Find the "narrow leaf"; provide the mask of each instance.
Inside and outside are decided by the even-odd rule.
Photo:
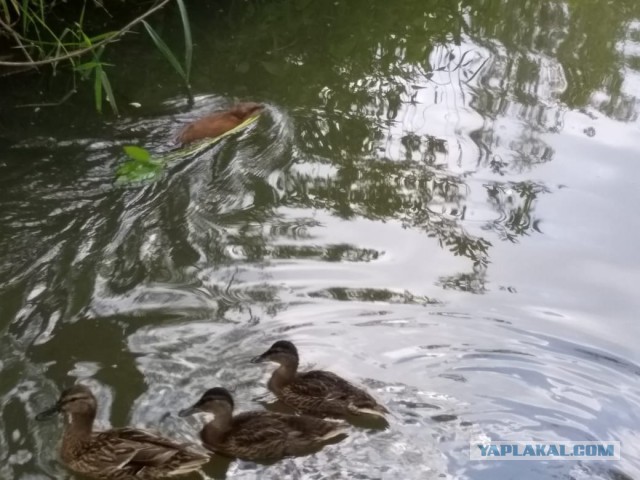
[[[99,65],[101,65],[101,63],[97,61],[90,61],[75,66],[74,70],[79,71],[84,71],[91,70],[95,68]]]
[[[5,0],[0,0],[0,10],[4,15],[4,19],[5,23],[10,23],[10,14],[8,6]]]
[[[84,41],[84,42],[87,47],[91,47],[92,45],[91,39],[81,30],[79,30],[81,36]]]
[[[94,70],[95,74],[94,79],[94,98],[97,112],[102,114],[102,67],[99,63]]]
[[[117,31],[110,31],[90,37],[90,40],[94,43],[96,43],[104,39],[112,37],[118,33],[120,33]]]
[[[182,67],[171,50],[150,25],[146,21],[142,21],[145,27],[151,38],[157,47],[169,62],[180,76],[186,81],[186,75]]]
[[[178,5],[180,12],[183,26],[185,47],[185,61],[186,79],[187,85],[189,82],[190,74],[191,70],[193,54],[193,43],[189,20],[187,12],[186,7],[183,0],[177,0]]]
[[[22,31],[26,33],[28,31],[27,24],[33,22],[30,18],[30,12],[28,2],[28,0],[23,0],[22,6],[21,6],[19,11],[22,12]]]
[[[108,101],[114,114],[117,115],[119,114],[114,94],[107,76],[106,72],[101,67],[101,79],[104,90]]]

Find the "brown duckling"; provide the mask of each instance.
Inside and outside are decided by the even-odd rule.
[[[279,366],[272,375],[268,383],[268,387],[283,403],[303,413],[319,416],[344,417],[350,415],[357,415],[366,414],[384,418],[384,414],[389,413],[387,409],[376,401],[371,395],[331,372],[318,370],[298,373],[299,358],[297,350],[293,343],[286,341],[277,341],[265,353],[252,359],[252,363],[260,363],[268,361],[277,363]]]
[[[347,433],[343,422],[329,421],[307,416],[300,416],[264,411],[251,411],[233,415],[234,404],[232,396],[226,389],[217,387],[207,390],[193,406],[179,412],[179,416],[183,417],[199,412],[205,412],[214,414],[214,419],[205,425],[200,434],[204,446],[214,452],[226,456],[255,461],[276,460],[286,456],[304,455],[320,448],[329,441]]]
[[[224,111],[218,112],[195,121],[185,127],[177,137],[177,141],[182,144],[186,144],[198,140],[206,138],[215,138],[231,130],[239,125],[249,118],[257,114],[264,109],[264,105],[252,102],[243,102],[235,105],[229,109]]]
[[[56,404],[36,416],[36,420],[45,420],[59,413],[64,413],[64,430],[60,450],[61,459],[66,466],[75,472],[99,479],[121,480],[134,478],[144,480],[178,476],[194,471],[211,459],[205,452],[193,450],[189,445],[180,444],[151,431],[127,427],[98,432],[93,432],[92,427],[96,415],[97,405],[96,399],[88,387],[81,385],[77,385],[63,391]]]

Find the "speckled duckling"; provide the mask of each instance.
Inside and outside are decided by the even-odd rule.
[[[274,343],[265,353],[252,359],[252,363],[260,363],[268,361],[277,363],[279,366],[272,375],[268,383],[268,388],[284,403],[300,412],[317,416],[344,417],[351,415],[361,415],[366,414],[384,418],[384,414],[390,413],[385,406],[380,404],[368,393],[333,373],[326,371],[316,370],[305,372],[298,372],[299,358],[297,350],[293,343],[282,340]]]
[[[205,425],[200,434],[204,446],[214,452],[229,457],[235,457],[246,460],[259,461],[277,460],[287,456],[297,456],[311,453],[337,437],[346,435],[346,425],[342,422],[328,421],[308,416],[300,416],[264,411],[251,411],[233,415],[234,402],[232,396],[225,388],[208,389],[194,405],[179,412],[179,416],[188,416],[198,412],[205,412],[214,414],[214,419]]]
[[[204,452],[198,451],[192,446],[177,443],[150,431],[130,427],[120,428],[99,432],[91,431],[97,410],[97,401],[88,386],[77,385],[63,391],[56,404],[36,416],[36,420],[45,420],[59,413],[64,413],[64,431],[59,454],[64,464],[73,471],[97,479],[120,480],[152,480],[164,478],[173,478],[193,471],[209,461],[210,457]]]

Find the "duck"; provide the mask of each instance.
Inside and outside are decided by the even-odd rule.
[[[234,404],[233,397],[226,388],[216,387],[207,390],[194,405],[179,412],[180,418],[203,412],[214,415],[214,419],[204,425],[200,433],[203,446],[213,452],[228,457],[254,461],[271,461],[278,460],[286,456],[298,456],[308,454],[318,450],[331,440],[347,435],[346,425],[342,422],[330,421],[308,416],[301,416],[265,411],[247,411],[233,416]]]
[[[60,450],[60,456],[63,463],[71,470],[95,479],[122,480],[126,479],[149,480],[179,476],[195,471],[210,460],[210,455],[195,445],[177,443],[152,431],[129,427],[119,428],[98,432],[93,431],[93,425],[97,410],[97,401],[91,390],[86,385],[78,384],[63,391],[55,405],[37,414],[36,420],[40,421],[52,418],[61,413],[64,414],[64,429]]]
[[[199,119],[187,125],[178,135],[177,140],[180,144],[185,145],[189,143],[207,138],[215,138],[231,130],[239,125],[249,118],[258,114],[264,109],[264,105],[253,102],[243,102],[235,105],[230,108]]]
[[[303,413],[321,417],[334,417],[343,418],[353,415],[368,415],[384,419],[389,410],[374,399],[370,394],[330,371],[316,370],[298,373],[299,357],[297,349],[291,341],[281,340],[276,342],[265,352],[251,360],[252,363],[274,362],[280,365],[270,377],[267,387],[282,402],[295,410]]]

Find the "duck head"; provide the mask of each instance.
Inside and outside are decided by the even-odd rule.
[[[228,390],[220,387],[208,389],[197,402],[191,407],[182,410],[177,414],[181,417],[189,416],[199,412],[206,412],[216,414],[233,412],[234,402],[232,397]]]
[[[299,360],[298,353],[296,348],[293,343],[285,340],[281,340],[274,343],[267,351],[251,360],[251,363],[273,362],[282,365],[294,364],[297,365]]]
[[[58,401],[52,406],[41,412],[36,415],[36,420],[41,421],[54,417],[57,413],[63,413],[68,417],[88,417],[92,419],[95,415],[97,407],[97,403],[95,397],[89,388],[83,385],[76,385],[63,391],[60,396]]]

